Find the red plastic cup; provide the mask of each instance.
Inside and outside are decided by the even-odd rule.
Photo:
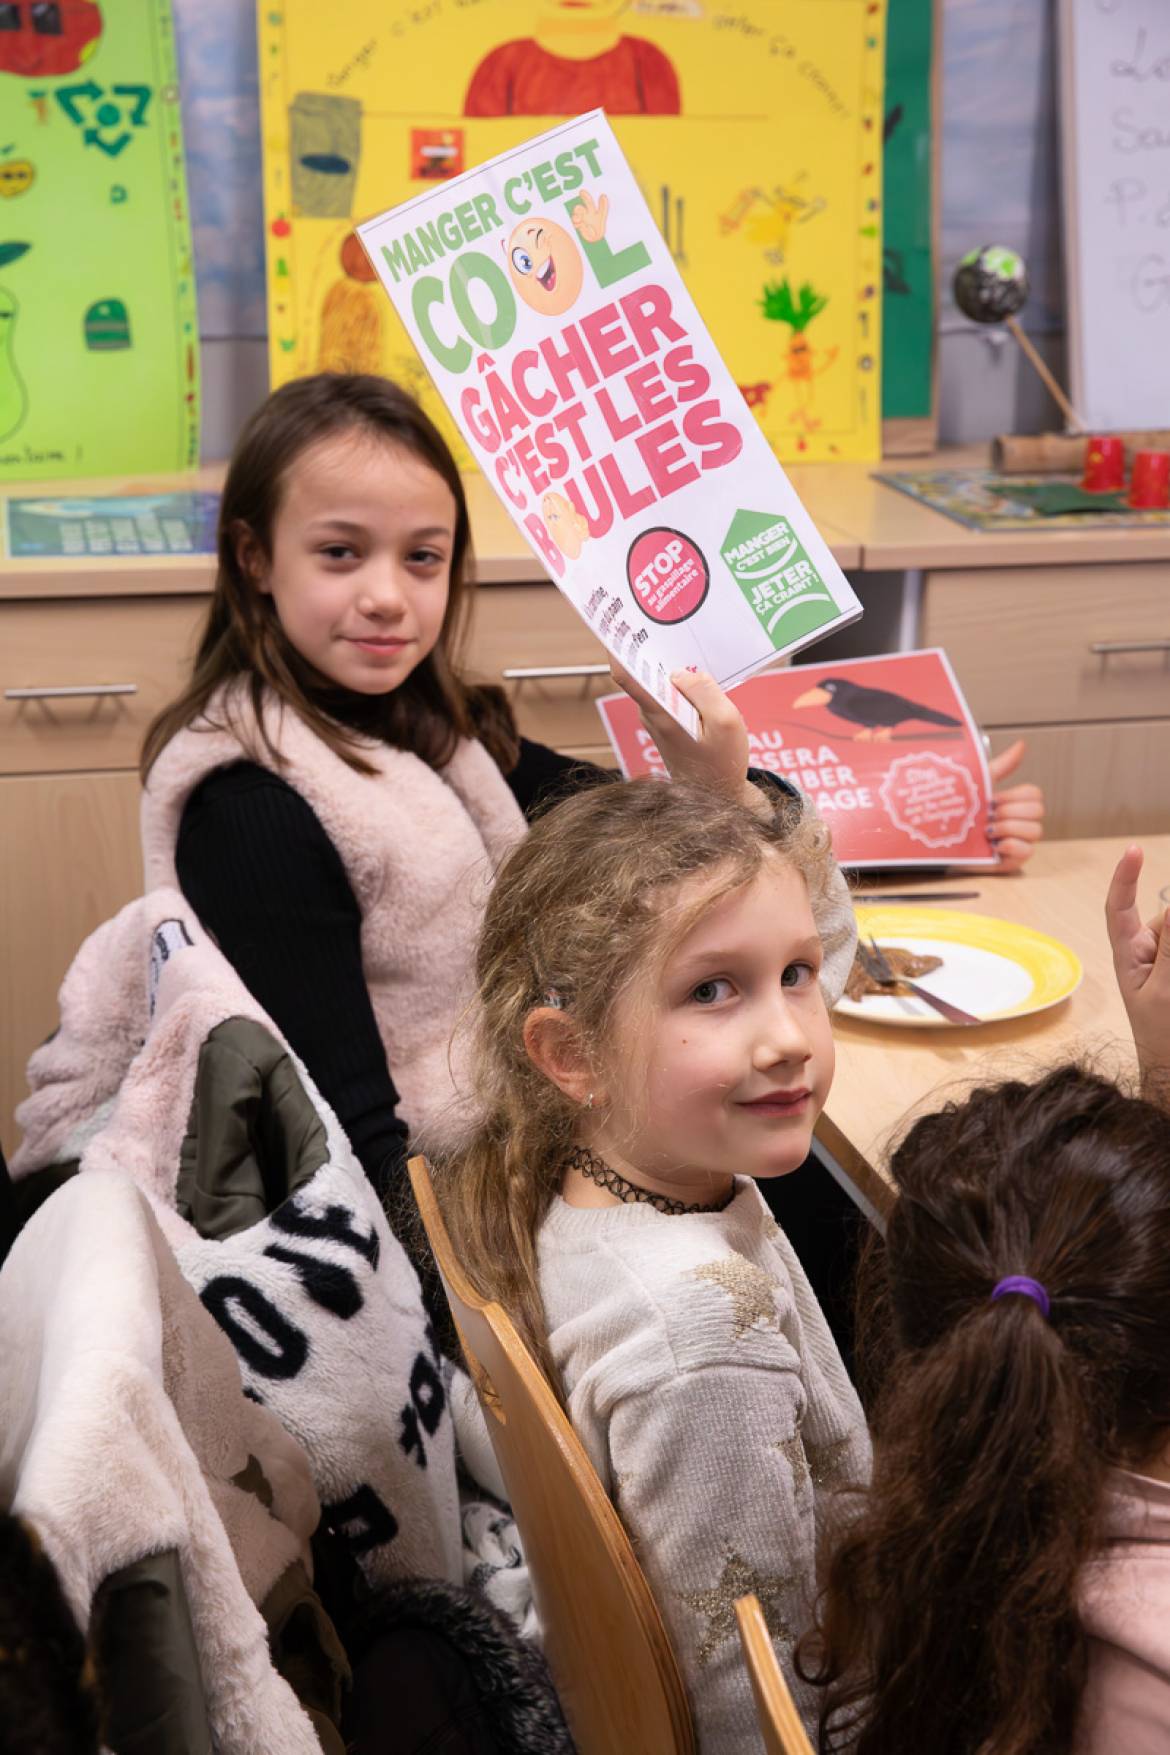
[[[1127,504],[1133,509],[1170,509],[1170,451],[1142,450],[1135,454]]]
[[[1120,437],[1094,436],[1088,439],[1086,447],[1084,473],[1080,487],[1087,492],[1115,492],[1124,487],[1124,467],[1125,463],[1124,442]]]

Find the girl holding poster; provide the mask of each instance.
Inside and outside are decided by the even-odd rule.
[[[501,694],[464,683],[455,659],[469,595],[469,525],[460,474],[441,436],[409,396],[382,377],[323,375],[287,384],[247,424],[229,469],[221,503],[216,590],[189,686],[156,720],[145,741],[143,828],[147,885],[176,884],[307,1068],[383,1198],[398,1190],[408,1131],[438,1126],[457,1109],[464,1078],[448,1044],[466,994],[489,875],[524,834],[526,820],[550,791],[612,777],[518,737]],[[678,675],[677,686],[703,718],[698,742],[650,703],[650,727],[671,768],[729,796],[765,799],[747,780],[747,737],[739,713],[709,677]],[[409,1223],[402,1228],[436,1312],[443,1308]],[[852,915],[838,877],[837,939],[852,935]]]
[[[579,794],[544,815],[503,866],[488,902],[478,951],[477,1122],[452,1151],[431,1154],[436,1187],[459,1261],[480,1294],[507,1309],[555,1387],[631,1537],[688,1682],[700,1755],[737,1755],[762,1748],[732,1605],[748,1591],[758,1595],[807,1724],[816,1723],[817,1694],[790,1672],[793,1644],[811,1625],[818,1586],[816,1552],[840,1490],[868,1480],[869,1450],[863,1414],[823,1315],[796,1256],[756,1184],[784,1178],[803,1162],[835,1068],[830,1016],[851,958],[835,941],[837,873],[825,827],[790,799],[763,815],[699,788],[640,780]]]

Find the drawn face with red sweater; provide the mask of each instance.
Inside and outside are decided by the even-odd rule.
[[[669,55],[649,39],[623,32],[629,0],[544,0],[533,10],[533,36],[511,38],[488,51],[472,73],[464,100],[465,116],[538,116],[573,115],[602,106],[612,115],[675,115],[682,111],[678,77]]]
[[[562,28],[577,23],[583,26],[616,20],[629,7],[629,0],[544,0],[537,8],[534,21],[535,33],[539,41],[542,30]]]
[[[34,5],[31,0],[23,0],[0,8],[0,72],[39,79],[64,76],[75,72],[96,53],[102,33],[101,8],[92,0],[56,0],[55,4]]]

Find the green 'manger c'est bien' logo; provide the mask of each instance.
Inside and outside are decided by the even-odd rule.
[[[775,649],[786,647],[835,620],[839,607],[784,514],[737,510],[721,546],[721,555]]]

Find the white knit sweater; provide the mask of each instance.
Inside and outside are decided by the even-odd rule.
[[[809,1627],[815,1594],[817,1544],[836,1488],[868,1480],[870,1453],[864,1416],[819,1306],[794,1253],[751,1180],[738,1179],[736,1196],[722,1213],[664,1216],[643,1203],[587,1210],[556,1200],[538,1235],[540,1280],[554,1358],[568,1393],[571,1419],[623,1520],[670,1632],[690,1692],[701,1755],[743,1755],[763,1748],[736,1627],[733,1602],[750,1591],[759,1596],[796,1701],[811,1729],[817,1709],[816,1692],[793,1677],[793,1643]]]

